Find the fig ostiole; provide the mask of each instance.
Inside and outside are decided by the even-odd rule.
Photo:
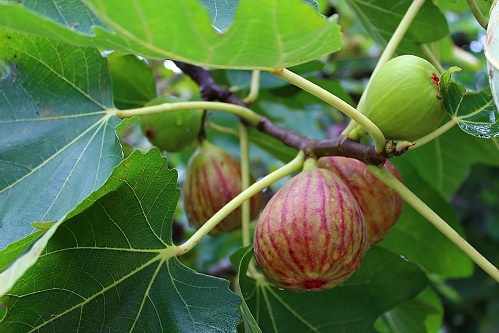
[[[142,116],[140,117],[139,122],[141,129],[144,134],[152,144],[162,150],[170,152],[178,152],[196,148],[198,143],[197,139],[202,124],[203,110],[183,110],[181,111],[172,111]],[[144,106],[150,106],[159,105],[165,103],[179,102],[184,101],[175,97],[163,96],[149,102]]]
[[[366,225],[368,240],[371,246],[383,240],[389,231],[397,221],[402,212],[404,203],[403,199],[392,189],[387,186],[375,176],[369,172],[365,164],[355,159],[339,156],[322,157],[318,161],[318,166],[334,173],[346,184],[358,203],[363,213]],[[398,170],[390,161],[386,161],[385,165],[386,169],[402,182],[402,178]]]
[[[241,167],[239,162],[223,149],[214,145],[205,139],[199,145],[197,149],[188,162],[186,176],[182,189],[182,196],[186,215],[190,224],[195,228],[199,228],[203,225],[217,212],[242,191],[242,186]],[[232,231],[241,227],[241,207],[238,207],[220,222],[210,233],[213,236]],[[263,194],[260,192],[250,199],[250,218],[253,219],[259,214],[263,204]],[[252,178],[250,182],[255,182]]]
[[[262,272],[269,280],[279,288],[296,291],[316,291],[332,288],[349,278],[360,266],[365,253],[368,248],[367,237],[363,215],[355,199],[345,184],[329,170],[314,167],[306,169],[290,180],[272,197],[260,215],[256,226],[254,240],[254,253],[256,261]]]
[[[404,55],[392,59],[381,66],[372,78],[362,104],[358,107],[360,112],[370,119],[378,127],[387,139],[396,140],[414,140],[431,132],[439,125],[445,114],[439,90],[439,72],[431,63],[424,59],[411,55]],[[358,125],[348,136],[355,139],[367,134],[363,128]]]

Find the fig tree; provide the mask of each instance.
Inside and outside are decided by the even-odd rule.
[[[254,252],[255,258],[264,275],[273,283],[280,288],[296,291],[314,291],[332,288],[350,277],[360,266],[368,245],[364,219],[360,208],[346,185],[330,170],[315,168],[306,169],[290,180],[272,197],[260,215],[255,231],[254,242]]]
[[[364,102],[359,106],[359,110],[380,128],[385,137],[392,140],[412,140],[427,134],[438,126],[445,114],[439,91],[439,74],[436,68],[426,60],[412,55],[404,55],[392,59],[384,64],[374,75],[367,91]],[[366,133],[360,126],[353,130],[358,131],[360,136]],[[355,138],[356,135],[350,136]]]
[[[223,149],[212,144],[206,140],[203,140],[188,162],[186,177],[183,186],[183,200],[185,212],[190,223],[194,228],[199,228],[210,218],[225,205],[241,192],[242,188],[241,179],[241,167],[238,161]],[[241,226],[241,207],[239,207],[220,222],[209,234],[216,235],[235,230]],[[250,215],[251,219],[255,219],[261,209],[263,202],[263,196],[261,192],[250,199]]]
[[[394,191],[369,172],[365,164],[355,159],[338,156],[321,157],[318,161],[318,167],[326,169],[334,173],[346,184],[358,203],[364,215],[369,243],[373,245],[381,241],[397,221],[402,211],[404,202],[400,196]],[[401,175],[393,164],[388,160],[384,166],[397,178],[402,181]]]
[[[139,121],[142,131],[152,144],[163,150],[170,152],[178,152],[195,148],[197,144],[197,139],[201,126],[203,114],[203,110],[187,110],[185,111],[180,111],[164,112],[156,114],[141,116]],[[179,102],[184,101],[178,98],[164,96],[153,100],[145,105],[150,106],[166,103]]]

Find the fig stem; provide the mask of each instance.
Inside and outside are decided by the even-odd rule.
[[[240,136],[239,135],[238,132],[231,128],[220,125],[207,118],[206,123],[207,126],[220,133],[232,135],[236,137]]]
[[[319,86],[291,71],[284,68],[282,69],[274,69],[270,71],[273,74],[323,100],[336,108],[345,114],[357,123],[364,127],[374,140],[375,142],[377,152],[382,152],[386,144],[386,140],[383,134],[377,126],[370,120],[356,109],[333,94]]]
[[[248,130],[246,126],[241,122],[239,122],[239,135],[240,143],[241,165],[241,187],[242,193],[248,188],[250,184],[249,161],[249,139]],[[250,231],[250,202],[251,201],[247,200],[242,203],[241,207],[242,215],[242,243],[243,247],[249,246],[251,244]]]
[[[384,167],[377,167],[373,165],[368,165],[367,167],[369,171],[388,186],[394,190],[409,204],[432,224],[452,242],[474,261],[481,268],[496,281],[499,282],[499,270],[491,263],[470,244],[463,238],[450,226],[418,197],[406,187]]]
[[[467,0],[467,3],[470,9],[470,10],[479,24],[486,30],[487,30],[488,24],[488,20],[487,18],[482,12],[475,1],[476,0]]]
[[[386,46],[375,67],[368,83],[360,98],[357,109],[361,110],[365,100],[366,92],[368,91],[370,83],[375,74],[381,67],[384,64],[391,59],[396,50],[415,17],[426,0],[414,0],[411,4],[407,11],[394,32]],[[371,131],[351,117],[352,119],[345,130],[340,135],[346,136],[359,125],[365,128],[372,137]],[[382,148],[380,143],[378,146],[378,142],[374,137],[376,144],[376,149],[379,153],[383,150],[377,150],[384,148],[384,142]]]
[[[250,185],[250,169],[249,146],[249,132],[247,126],[241,121],[239,125],[240,151],[241,155],[241,188],[243,193]],[[242,243],[243,247],[251,246],[251,241],[250,224],[251,220],[250,215],[250,200],[248,199],[242,203],[241,207],[242,227]],[[254,277],[258,275],[258,272],[255,266],[254,260],[253,259],[249,262],[247,271],[250,277]]]
[[[414,145],[408,148],[409,151],[420,147],[438,137],[446,132],[455,126],[457,123],[454,119],[450,119],[449,121],[440,127],[428,134],[414,141],[413,142]]]
[[[303,171],[311,169],[318,168],[317,161],[317,159],[313,157],[310,157],[306,159],[303,166]]]
[[[199,101],[186,102],[170,103],[165,103],[157,105],[125,110],[114,110],[116,116],[120,118],[129,118],[135,116],[142,116],[164,112],[184,110],[201,109],[208,109],[231,113],[238,116],[246,119],[252,126],[257,126],[261,120],[261,116],[257,114],[248,108],[239,105],[221,102]]]
[[[371,77],[381,68],[381,66],[391,59],[396,50],[410,26],[421,7],[422,7],[426,0],[414,0],[411,4],[407,11],[394,32],[386,46],[375,68]],[[364,95],[368,88],[368,86],[363,94]]]
[[[260,71],[258,70],[253,70],[252,73],[250,85],[250,90],[248,94],[243,100],[244,103],[248,105],[253,103],[254,102],[255,102],[258,97],[259,93],[260,75]]]
[[[305,154],[303,151],[299,151],[296,157],[284,166],[271,173],[254,183],[244,191],[239,194],[216,213],[184,243],[176,247],[176,255],[178,256],[186,253],[192,249],[196,245],[222,220],[238,207],[245,201],[249,199],[256,194],[280,179],[301,168],[304,162]]]

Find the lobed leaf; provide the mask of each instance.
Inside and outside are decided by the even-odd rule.
[[[176,257],[175,247],[172,243],[172,219],[179,196],[179,190],[176,186],[177,175],[175,170],[168,169],[167,161],[156,148],[144,155],[137,151],[133,153],[116,168],[107,182],[74,210],[62,224],[54,225],[54,233],[36,264],[29,269],[0,301],[8,311],[0,324],[0,331],[22,332],[51,330],[56,327],[71,331],[99,332],[104,331],[187,332],[233,332],[240,319],[237,309],[240,303],[239,297],[228,289],[228,281],[199,274],[180,263]]]
[[[441,75],[441,81],[439,87],[443,102],[444,107],[447,113],[451,115],[452,119],[457,122],[460,128],[467,133],[482,138],[490,138],[499,136],[499,112],[494,102],[491,90],[487,89],[479,92],[470,92],[462,85],[452,80],[451,73],[461,70],[455,67],[453,67]]]
[[[66,21],[62,22],[59,15],[46,9],[47,5],[31,8],[15,3],[0,3],[0,27],[51,37],[77,44],[112,49],[152,58],[170,58],[206,66],[224,68],[253,69],[264,69],[288,67],[313,60],[321,56],[338,51],[343,43],[339,24],[321,16],[313,6],[300,0],[295,0],[283,2],[278,0],[241,0],[238,4],[233,23],[225,33],[221,34],[214,29],[207,10],[196,0],[177,1],[173,0],[145,0],[133,3],[116,0],[87,0],[85,9],[90,8],[94,13],[80,18],[88,23],[95,14],[99,20],[90,33],[87,29],[74,30],[74,25],[79,26],[79,22]],[[74,0],[67,5],[71,8],[82,7],[81,2]]]
[[[95,48],[76,47],[62,42],[40,37],[28,36],[13,32],[0,31],[0,58],[4,71],[0,79],[0,232],[0,250],[9,243],[24,237],[34,230],[30,222],[58,220],[71,210],[93,191],[102,185],[122,158],[121,148],[114,131],[120,120],[105,110],[113,108],[111,84],[106,61]]]

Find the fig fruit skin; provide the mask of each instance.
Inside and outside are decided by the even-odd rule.
[[[365,164],[358,160],[340,156],[321,157],[318,161],[318,166],[334,173],[346,184],[358,203],[362,211],[365,220],[369,243],[371,246],[383,240],[389,231],[396,223],[402,212],[404,204],[403,200],[398,194],[369,172]],[[388,171],[396,177],[399,181],[403,182],[402,178],[398,170],[390,161],[386,161],[385,166]]]
[[[254,240],[254,256],[260,268],[267,279],[280,288],[295,291],[317,291],[333,288],[347,279],[360,267],[365,253],[368,248],[366,228],[362,212],[355,199],[347,187],[336,175],[326,169],[312,168],[303,171],[286,183],[271,199],[262,212],[256,226]]]
[[[197,138],[202,125],[203,110],[186,110],[184,111],[173,111],[141,116],[139,122],[142,131],[152,144],[162,150],[169,152],[179,152],[196,148],[198,143]],[[167,103],[180,102],[185,101],[178,98],[166,96],[162,96],[147,103],[145,106],[152,106]]]
[[[363,104],[359,105],[359,110],[380,128],[386,139],[397,140],[412,140],[428,134],[438,126],[445,115],[439,91],[439,75],[437,69],[425,59],[410,55],[404,55],[392,59],[385,63],[374,75],[369,85]]]
[[[185,212],[190,223],[193,227],[198,229],[210,218],[237,195],[241,193],[242,185],[241,167],[239,162],[223,149],[214,145],[206,140],[203,140],[188,162],[186,177],[184,182],[182,195]],[[240,206],[219,223],[209,234],[214,236],[235,230],[241,227],[241,220],[242,214]],[[255,219],[263,207],[263,194],[260,192],[250,199],[250,218]],[[250,183],[254,183],[253,178]]]

